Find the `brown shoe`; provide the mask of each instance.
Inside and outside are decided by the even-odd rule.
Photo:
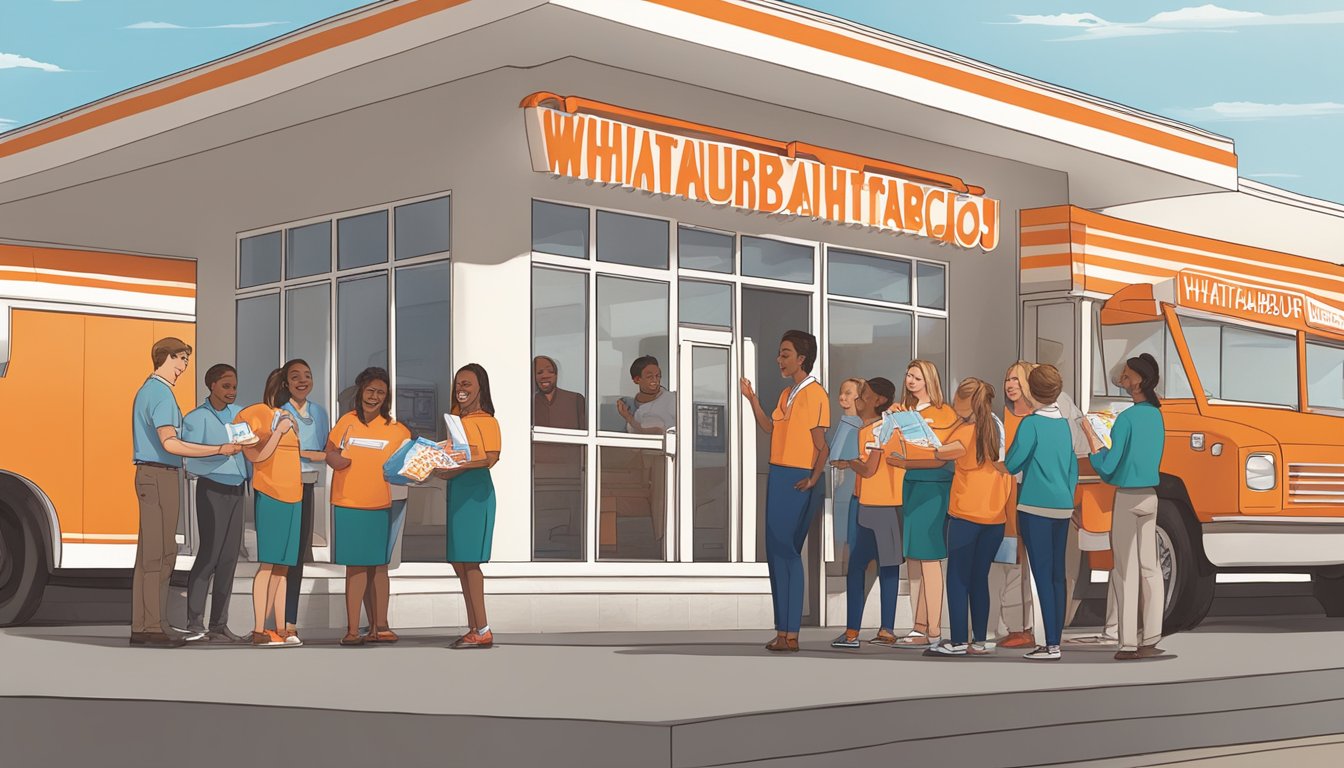
[[[1166,652],[1162,649],[1158,648],[1156,644],[1145,646],[1142,645],[1138,647],[1137,653],[1140,658],[1150,658],[1160,656]]]
[[[1033,647],[1035,644],[1033,632],[1027,631],[1020,631],[1010,633],[996,643],[996,646],[1000,648],[1020,648]]]
[[[380,629],[378,630],[369,632],[366,638],[368,643],[384,643],[389,644],[397,642],[400,637],[389,629]]]
[[[365,638],[356,633],[345,634],[339,641],[339,644],[343,646],[361,646],[365,644]]]
[[[170,636],[162,632],[146,632],[140,633],[132,632],[129,639],[130,645],[144,647],[174,648],[186,645],[186,641],[180,636]]]
[[[775,637],[772,641],[765,645],[765,650],[773,652],[787,652],[790,650],[788,646],[789,641],[784,636],[780,635]],[[795,639],[794,643],[796,651],[797,643]]]
[[[1142,658],[1138,651],[1133,651],[1121,650],[1114,655],[1114,660],[1136,660]]]

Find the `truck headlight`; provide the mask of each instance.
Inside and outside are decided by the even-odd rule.
[[[1264,453],[1252,453],[1247,458],[1245,468],[1245,481],[1248,489],[1260,491],[1265,491],[1275,489],[1277,482],[1277,477],[1274,454]]]

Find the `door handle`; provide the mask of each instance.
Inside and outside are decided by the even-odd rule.
[[[675,427],[669,427],[664,434],[664,450],[666,455],[674,458],[677,454],[677,436]]]

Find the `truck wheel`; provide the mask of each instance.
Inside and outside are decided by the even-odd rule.
[[[1216,579],[1213,573],[1204,574],[1189,530],[1178,506],[1173,501],[1159,500],[1157,527],[1158,555],[1164,581],[1165,601],[1163,635],[1170,635],[1196,626],[1207,616],[1212,604]]]
[[[1326,570],[1313,573],[1312,578],[1312,587],[1313,595],[1321,605],[1327,617],[1337,618],[1344,617],[1344,574]]]
[[[37,529],[9,506],[0,501],[0,626],[23,624],[29,620],[39,607],[48,576],[45,550]]]

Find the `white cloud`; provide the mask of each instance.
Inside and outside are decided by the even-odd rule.
[[[1269,104],[1253,102],[1218,102],[1210,105],[1183,111],[1182,116],[1197,121],[1227,121],[1326,116],[1344,114],[1344,103],[1328,102],[1286,104]]]
[[[0,128],[3,128],[4,126],[17,124],[16,120],[5,118],[0,118]]]
[[[193,27],[158,21],[145,21],[129,25],[123,29],[150,30],[194,30],[217,29],[250,29],[289,24],[285,21],[274,21],[243,23],[234,23]]]
[[[1080,31],[1076,35],[1056,39],[1056,41],[1073,41],[1156,35],[1195,31],[1213,31],[1230,32],[1240,28],[1258,26],[1344,24],[1344,11],[1330,11],[1294,14],[1275,14],[1227,9],[1213,4],[1204,5],[1160,12],[1143,21],[1131,22],[1113,22],[1090,13],[1068,13],[1052,15],[1013,15],[1015,20],[1009,24],[1070,28]]]
[[[21,68],[29,68],[36,69],[47,72],[62,72],[66,70],[54,64],[42,62],[20,55],[0,52],[0,69]]]
[[[1247,174],[1251,178],[1302,178],[1301,174],[1272,172],[1267,172],[1265,173],[1261,173]]]

